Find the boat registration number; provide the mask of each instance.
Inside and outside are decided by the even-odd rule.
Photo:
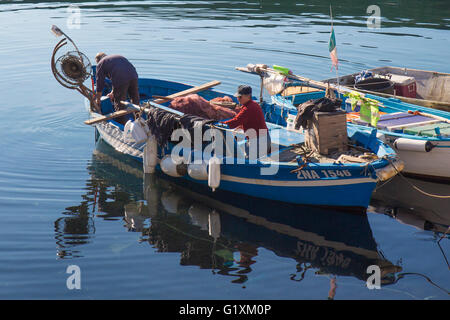
[[[310,180],[328,178],[350,177],[352,176],[351,172],[348,170],[299,170],[297,173],[297,178],[301,180]]]

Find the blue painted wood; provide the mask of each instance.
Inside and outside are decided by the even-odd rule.
[[[322,163],[308,163],[304,169],[297,172],[291,172],[298,167],[297,163],[277,162],[268,162],[262,159],[252,162],[245,160],[233,158],[224,158],[221,167],[221,178],[220,189],[250,196],[299,204],[352,207],[367,208],[372,192],[377,183],[376,170],[389,166],[389,161],[384,156],[394,160],[395,154],[391,148],[375,138],[373,134],[350,128],[348,132],[349,137],[360,145],[368,147],[381,158],[376,161],[372,162],[370,166],[360,164]],[[185,84],[155,79],[139,79],[140,93],[146,98],[155,95],[168,95],[193,87]],[[268,127],[273,137],[277,131],[280,138],[278,142],[280,150],[284,150],[292,145],[305,142],[303,134],[287,130],[283,127],[269,122]],[[263,103],[263,108],[267,116],[271,111],[282,124],[283,115],[294,111],[296,107],[290,106],[286,108],[271,104]],[[218,97],[228,96],[232,95],[209,89],[198,94],[208,100]],[[278,171],[273,175],[264,175],[262,169],[272,165],[278,165]],[[170,142],[163,151],[160,147],[159,154],[169,154],[174,146]],[[207,181],[195,180],[187,175],[179,179],[185,179],[203,185],[207,185]],[[102,106],[102,110],[110,109],[110,102],[106,100]],[[109,122],[113,123],[123,130],[123,126],[111,119]],[[134,157],[141,162],[141,157]],[[158,164],[157,170],[161,170]]]

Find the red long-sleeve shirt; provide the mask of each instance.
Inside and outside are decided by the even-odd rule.
[[[224,122],[226,124],[232,129],[242,125],[244,132],[245,132],[249,129],[255,129],[257,134],[259,137],[259,129],[267,129],[263,113],[260,105],[252,100],[250,101],[243,105],[239,113],[232,119]]]

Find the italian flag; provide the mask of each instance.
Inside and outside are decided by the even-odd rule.
[[[335,35],[333,27],[332,26],[331,33],[329,43],[329,48],[330,56],[332,61],[332,65],[336,68],[337,71],[338,67],[338,60],[337,55],[336,42]]]

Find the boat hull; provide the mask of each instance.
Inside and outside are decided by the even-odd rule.
[[[433,141],[434,148],[428,152],[420,151],[396,150],[400,158],[404,161],[405,165],[404,173],[413,176],[429,179],[446,181],[450,181],[450,167],[449,163],[450,155],[450,141],[445,141],[439,142]]]
[[[319,206],[356,208],[365,210],[369,204],[372,192],[376,186],[377,181],[369,171],[364,172],[361,167],[349,168],[343,168],[348,178],[335,178],[323,179],[330,172],[323,167],[317,170],[303,170],[296,173],[290,173],[297,166],[280,165],[276,175],[260,175],[261,165],[255,164],[249,164],[243,165],[229,164],[225,161],[221,166],[221,178],[219,190],[223,190],[256,197],[290,203]],[[96,124],[96,129],[103,140],[117,151],[128,155],[143,163],[143,152],[145,143],[137,144],[127,140],[124,136],[120,126],[112,121]],[[208,185],[208,180],[196,180],[187,175],[177,179],[189,180],[204,186]],[[157,165],[155,169],[161,171],[161,167]]]

